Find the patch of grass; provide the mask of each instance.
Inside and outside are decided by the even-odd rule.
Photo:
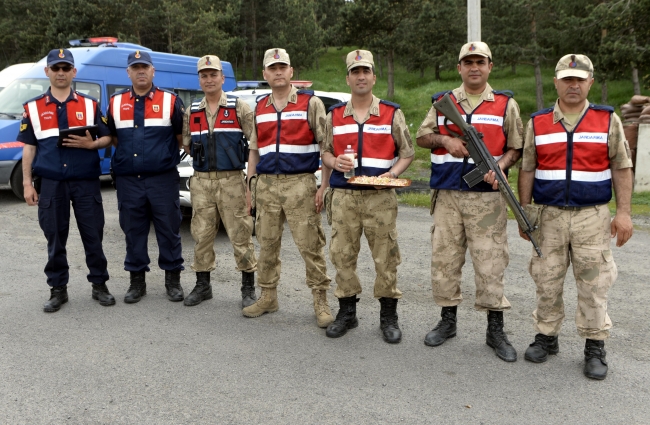
[[[430,195],[426,193],[416,192],[409,192],[397,195],[399,203],[415,207],[423,207],[430,208]]]

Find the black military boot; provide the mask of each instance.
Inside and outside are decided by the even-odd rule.
[[[44,312],[55,312],[59,310],[63,304],[68,303],[67,285],[62,285],[64,286],[51,287],[50,291],[51,293],[50,299],[44,304],[43,309]]]
[[[358,321],[356,315],[356,304],[359,300],[354,296],[343,298],[339,298],[339,302],[340,308],[334,321],[326,328],[326,336],[332,338],[337,338],[345,335],[348,329],[352,329],[358,327]]]
[[[92,284],[92,299],[98,300],[100,305],[105,306],[110,306],[115,305],[116,302],[114,297],[110,293],[105,283],[100,284]]]
[[[382,332],[384,340],[389,343],[399,343],[402,337],[402,333],[399,327],[398,320],[398,316],[396,310],[398,299],[381,297],[379,300],[381,306],[380,313],[380,328]]]
[[[140,301],[142,297],[146,295],[146,288],[145,273],[144,271],[136,272],[131,271],[130,274],[130,285],[128,290],[124,298],[124,303],[136,303]]]
[[[167,295],[169,300],[175,302],[183,301],[184,297],[184,293],[182,288],[180,284],[180,270],[175,271],[171,271],[165,270],[165,286],[167,291]]]
[[[497,357],[507,362],[513,362],[517,360],[517,355],[516,351],[509,341],[503,330],[504,323],[503,320],[503,311],[488,311],[488,325],[486,333],[486,344],[494,349]]]
[[[549,353],[554,355],[559,352],[558,336],[549,336],[539,333],[536,334],[534,342],[528,347],[525,353],[525,360],[527,360],[536,363],[542,363],[547,361]]]
[[[255,303],[257,299],[254,286],[255,281],[254,276],[254,272],[248,272],[242,271],[242,284],[241,288],[242,300],[242,308],[247,307]]]
[[[448,339],[456,336],[457,306],[450,307],[442,307],[441,314],[441,319],[433,330],[428,333],[425,337],[424,343],[428,346],[438,346],[444,343]]]
[[[601,380],[605,379],[607,375],[608,369],[606,358],[606,352],[604,348],[604,341],[588,339],[587,338],[584,351],[585,361],[583,372],[585,376],[592,379]]]
[[[196,285],[189,295],[184,299],[184,304],[187,306],[194,306],[200,304],[202,301],[212,299],[213,297],[212,290],[210,282],[210,272],[196,272]]]

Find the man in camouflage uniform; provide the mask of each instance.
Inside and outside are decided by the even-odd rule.
[[[461,272],[468,246],[475,273],[476,296],[475,309],[487,312],[488,324],[485,341],[503,361],[516,362],[516,352],[503,331],[503,311],[512,307],[504,295],[504,271],[509,261],[506,233],[507,215],[506,202],[497,190],[493,175],[486,175],[485,181],[470,189],[461,177],[476,167],[462,140],[455,137],[453,132],[459,133],[459,129],[450,123],[432,107],[417,133],[417,145],[431,149],[431,210],[434,220],[431,233],[432,249],[431,273],[434,301],[442,307],[441,319],[435,328],[425,336],[425,345],[437,346],[456,335],[456,318],[457,306],[463,300],[460,288]],[[521,155],[523,129],[517,104],[508,92],[495,92],[487,82],[493,64],[489,47],[483,42],[469,42],[461,48],[457,69],[464,83],[449,94],[466,120],[484,134],[485,145],[504,171],[514,164]],[[445,92],[433,95],[433,101],[439,100]]]
[[[323,169],[323,186],[317,190],[315,172],[319,168],[320,144],[324,136],[325,110],[322,101],[313,95],[313,91],[298,90],[290,84],[290,80],[293,74],[288,53],[283,49],[270,49],[265,52],[263,76],[272,88],[272,94],[259,98],[255,110],[257,140],[251,141],[248,168],[248,177],[251,181],[250,188],[255,194],[256,219],[256,236],[260,245],[260,253],[258,267],[258,284],[261,288],[261,294],[256,303],[242,310],[245,317],[256,317],[278,310],[277,290],[281,271],[280,250],[285,218],[306,266],[306,283],[312,290],[314,311],[319,327],[327,327],[333,320],[327,301],[327,291],[330,286],[330,279],[326,273],[326,263],[324,254],[325,236],[322,228],[320,212],[323,204],[323,192],[327,187],[328,171]],[[249,206],[252,193],[248,192]]]
[[[610,238],[617,237],[616,246],[623,246],[632,235],[631,208],[632,177],[630,152],[620,120],[611,107],[590,104],[586,99],[593,81],[593,65],[587,56],[574,54],[562,57],[556,66],[554,82],[559,97],[554,107],[534,113],[527,126],[522,163],[518,185],[520,200],[532,217],[537,217],[538,233],[537,237],[543,256],[539,258],[534,251],[528,268],[537,288],[537,307],[533,314],[536,337],[525,353],[525,359],[537,363],[545,362],[550,354],[559,353],[558,335],[564,318],[563,288],[567,267],[572,263],[578,291],[576,322],[579,335],[586,339],[584,373],[588,378],[604,380],[608,371],[604,341],[608,338],[612,323],[607,312],[607,292],[618,275],[610,247]],[[607,204],[612,197],[611,184],[615,189],[617,212],[612,220]],[[520,229],[520,234],[525,240],[529,239]]]
[[[340,308],[335,321],[327,328],[326,336],[333,338],[339,337],[358,325],[356,314],[357,295],[363,291],[356,271],[361,235],[365,233],[374,261],[376,276],[373,295],[381,302],[380,326],[385,342],[400,343],[402,334],[398,324],[397,303],[403,294],[397,288],[397,267],[401,262],[397,238],[396,221],[398,209],[395,191],[389,188],[355,186],[347,182],[344,172],[354,169],[356,175],[396,178],[405,171],[414,158],[414,150],[404,116],[398,105],[378,99],[371,93],[376,80],[373,57],[370,51],[354,50],[347,55],[347,83],[351,89],[351,101],[332,106],[326,120],[326,136],[322,154],[323,165],[332,169],[330,184],[332,189],[330,206],[332,230],[330,245],[330,258],[337,270],[335,295],[339,300]],[[344,152],[347,146],[353,147],[356,153],[356,161],[349,158]]]
[[[196,273],[196,286],[183,302],[188,306],[193,306],[213,297],[209,274],[216,268],[214,240],[219,228],[219,221],[223,222],[233,247],[238,270],[242,271],[242,306],[249,306],[255,302],[254,278],[257,262],[251,235],[253,227],[252,218],[247,214],[246,191],[243,169],[247,159],[244,136],[250,141],[256,138],[253,113],[247,103],[228,96],[221,90],[225,79],[219,58],[213,55],[201,57],[197,65],[199,82],[205,95],[201,101],[193,103],[184,115],[183,142],[185,151],[192,155],[194,171],[190,181],[192,208],[191,232],[196,243],[194,261],[191,266]]]

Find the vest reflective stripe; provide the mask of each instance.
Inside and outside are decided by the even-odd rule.
[[[348,145],[352,146],[358,154],[354,162],[355,171],[356,175],[377,176],[388,172],[398,159],[398,152],[392,133],[392,126],[394,115],[399,105],[380,101],[379,108],[379,116],[373,115],[363,124],[358,124],[352,116],[343,116],[346,105],[344,104],[332,110],[333,150],[334,157],[343,154]],[[358,186],[349,185],[343,173],[333,169],[330,181],[331,187],[358,190],[365,189]]]
[[[572,132],[567,132],[561,122],[554,123],[553,108],[533,115],[534,138],[537,154],[537,166],[533,188],[533,197],[536,203],[557,206],[587,206],[607,203],[611,198],[611,174],[608,149],[609,128],[611,117],[611,111],[591,105]]]
[[[495,160],[499,160],[503,155],[506,149],[507,141],[503,126],[509,97],[499,93],[494,93],[494,101],[483,101],[468,115],[456,101],[456,97],[450,94],[464,120],[473,125],[484,137],[483,141]],[[436,189],[475,191],[494,191],[487,183],[482,182],[471,188],[461,178],[475,168],[474,161],[470,158],[457,158],[450,155],[446,149],[442,148],[431,149],[431,169],[430,188]],[[452,136],[445,126],[445,117],[436,111],[438,128],[441,135]],[[446,125],[453,132],[460,133],[459,128],[447,120]]]
[[[121,109],[122,102],[122,98],[123,94],[119,94],[114,96],[112,101],[113,103],[112,107],[113,119],[114,120],[116,129],[127,128],[132,128],[134,124],[133,117],[133,110],[130,114],[131,119],[122,119],[122,107]]]
[[[257,172],[264,174],[287,174],[314,173],[319,167],[320,149],[308,121],[308,112],[309,104],[312,94],[305,93],[298,91],[296,103],[288,103],[282,112],[278,113],[273,104],[267,105],[268,97],[264,96],[258,100],[255,110],[258,141],[258,149],[260,160],[257,166]]]

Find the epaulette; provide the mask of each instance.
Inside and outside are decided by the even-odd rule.
[[[614,108],[610,106],[606,105],[604,105],[590,104],[589,107],[594,110],[597,110],[610,112],[614,112]]]
[[[201,102],[202,101],[196,101],[198,102],[193,102],[190,106],[190,112],[195,112],[200,110],[199,106]]]
[[[431,96],[432,102],[433,103],[434,103],[441,97],[448,93],[452,93],[452,91],[442,91],[436,93]]]
[[[504,95],[510,98],[512,98],[514,97],[514,93],[512,91],[508,90],[500,90],[502,91],[493,90],[493,93],[496,94]]]
[[[259,101],[269,96],[271,94],[269,93],[265,94],[262,94],[257,97],[255,101],[257,103],[255,104],[259,103]]]
[[[328,112],[330,112],[340,107],[345,107],[347,104],[347,102],[342,102],[333,105],[328,108]]]
[[[552,107],[548,108],[546,108],[531,114],[531,118],[537,116],[542,115],[553,112],[554,108]]]
[[[118,91],[115,92],[115,93],[111,95],[111,98],[118,95],[128,93],[130,90],[130,88],[128,88]]]
[[[236,108],[238,98],[237,96],[227,95],[227,102],[226,107],[229,108]]]
[[[305,94],[311,96],[315,95],[313,90],[309,90],[301,89],[296,92],[299,94]]]
[[[396,103],[385,100],[380,100],[380,103],[390,106],[395,107],[393,108],[399,109],[400,107],[400,105]]]
[[[24,102],[23,105],[23,106],[30,102],[40,99],[46,96],[46,93],[43,93],[39,95]]]

